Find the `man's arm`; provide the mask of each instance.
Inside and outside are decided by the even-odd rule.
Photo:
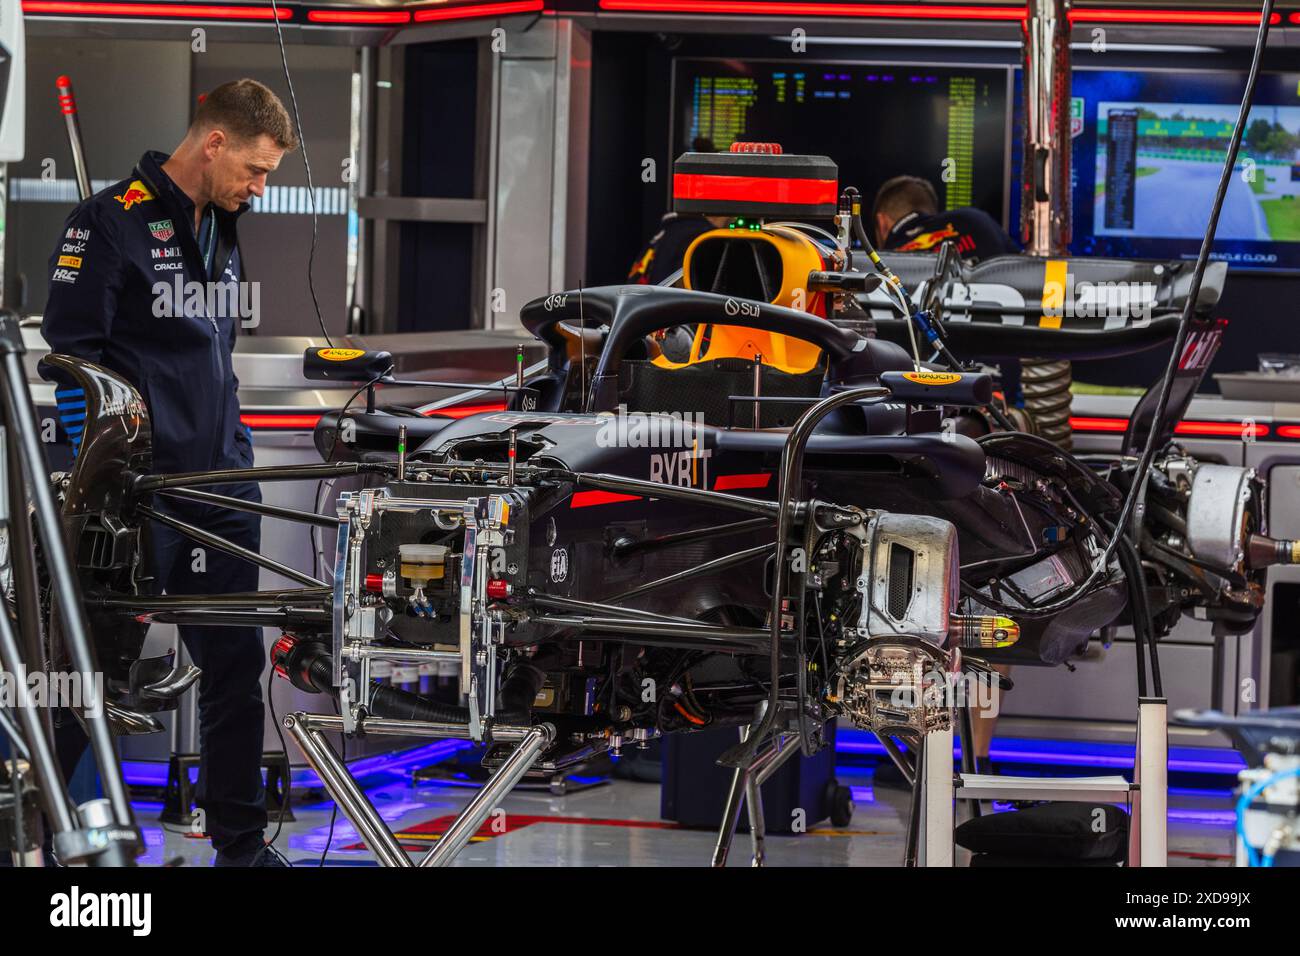
[[[232,320],[228,342],[229,346],[227,354],[238,408],[238,377],[234,370],[234,352],[238,335],[238,329],[245,318],[238,308]],[[251,466],[254,461],[251,429],[237,419],[234,425],[234,440],[237,445],[247,445],[247,455]],[[230,264],[230,271],[237,283],[247,282],[239,244],[237,239]],[[235,294],[236,304],[242,306],[244,301],[242,290]],[[255,315],[247,317],[255,322],[259,318]],[[259,301],[254,297],[253,302]]]
[[[52,351],[71,355],[95,362],[100,361],[111,330],[125,276],[117,235],[89,204],[83,202],[66,220],[49,262],[49,294],[42,321],[42,334]]]
[[[66,220],[50,259],[49,272],[49,294],[42,322],[42,334],[52,352],[68,354],[95,362],[100,361],[109,336],[124,277],[117,235],[112,234],[88,204],[82,202]],[[82,388],[58,378],[55,394],[61,423],[71,445],[74,456],[78,454],[85,421],[85,397]]]

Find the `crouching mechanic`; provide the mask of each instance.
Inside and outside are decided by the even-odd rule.
[[[220,85],[203,100],[183,141],[172,154],[146,152],[130,176],[78,205],[64,225],[50,263],[51,283],[41,331],[52,350],[90,360],[123,376],[139,391],[151,413],[154,471],[172,473],[252,466],[251,438],[241,422],[232,357],[238,325],[257,322],[249,311],[235,225],[297,138],[288,114],[272,90],[248,78]],[[202,674],[199,686],[200,767],[196,796],[220,866],[285,865],[263,842],[267,816],[260,766],[265,722],[260,680],[266,657],[259,627],[179,626],[180,638]],[[259,571],[255,565],[214,548],[205,548],[156,521],[150,525],[153,589],[176,595],[257,591]],[[153,507],[254,551],[260,548],[260,523],[254,515],[158,495]],[[84,415],[76,391],[61,383],[56,393],[64,426],[77,452]],[[85,736],[78,727],[60,734],[60,756],[67,772],[85,750]],[[260,502],[256,482],[214,487],[217,493]]]

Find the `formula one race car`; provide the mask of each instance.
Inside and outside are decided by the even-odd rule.
[[[694,241],[676,286],[579,288],[529,302],[520,319],[550,350],[544,365],[498,382],[505,409],[460,417],[347,407],[322,419],[315,436],[324,464],[182,475],[150,475],[149,416],[137,392],[109,371],[58,355],[46,367],[85,390],[88,412],[81,453],[70,474],[54,476],[113,713],[120,727],[145,727],[193,678],[138,659],[148,622],[251,623],[282,629],[272,663],[295,687],[336,697],[340,713],[292,714],[284,722],[337,801],[384,865],[412,864],[323,737],[330,730],[484,741],[495,776],[423,861],[446,864],[524,773],[553,772],[660,734],[731,725],[743,730],[721,762],[735,771],[717,858],[723,860],[741,805],[790,754],[816,752],[836,716],[875,732],[904,765],[926,735],[952,729],[954,684],[1001,661],[1056,665],[1081,650],[1098,629],[1128,623],[1155,664],[1156,640],[1192,610],[1229,630],[1250,628],[1262,604],[1262,568],[1299,557],[1295,545],[1263,536],[1259,483],[1248,469],[1198,463],[1169,441],[1173,426],[1222,332],[1208,317],[1225,274],[1212,269],[1198,295],[1185,264],[1006,257],[967,269],[950,255],[878,256],[866,241],[854,190],[840,192],[830,160],[764,152],[685,156],[678,167],[679,208],[738,219]],[[1154,392],[1120,456],[1084,461],[1015,425],[990,372],[956,358],[1117,353],[1192,335],[1170,387]],[[141,569],[154,496],[187,497],[336,529],[337,543],[328,582],[245,551],[243,556],[303,583],[302,589],[227,596],[148,595]],[[239,480],[314,480],[359,475],[331,515],[310,515],[193,490]],[[458,661],[463,704],[452,705],[371,680],[374,661]],[[1043,277],[1134,283],[1143,309],[1077,319]],[[379,352],[309,350],[306,374],[377,388],[390,379],[391,357]],[[675,361],[663,353],[664,332],[689,336],[689,354]],[[779,216],[833,220],[835,230],[766,220]],[[212,547],[221,541],[173,519],[168,524]]]

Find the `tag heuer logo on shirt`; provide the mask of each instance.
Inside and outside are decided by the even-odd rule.
[[[168,219],[148,223],[149,229],[153,237],[159,241],[166,242],[175,235],[172,221]]]

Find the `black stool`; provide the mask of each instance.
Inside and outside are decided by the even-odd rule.
[[[164,805],[159,817],[160,822],[188,828],[192,827],[197,815],[194,810],[194,790],[189,771],[198,768],[201,758],[196,754],[173,754],[170,759],[163,800]],[[291,809],[291,785],[290,764],[284,751],[263,752],[260,765],[265,772],[266,805],[271,822],[293,822],[295,818]]]

